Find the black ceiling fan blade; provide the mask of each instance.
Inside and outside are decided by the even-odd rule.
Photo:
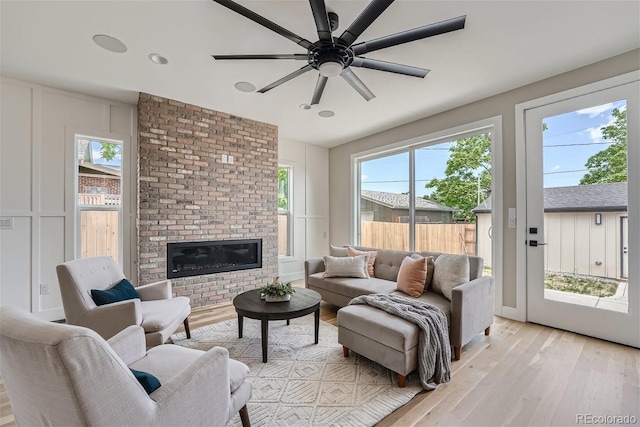
[[[231,0],[212,0],[217,3],[228,8],[245,17],[277,33],[303,47],[307,50],[312,44],[311,42],[299,36],[250,10],[238,4]]]
[[[246,59],[253,60],[276,59],[303,60],[307,60],[308,56],[307,54],[241,54],[239,55],[210,55],[216,60],[242,60]]]
[[[361,57],[355,57],[350,65],[352,66],[377,70],[417,77],[424,78],[430,70],[417,67],[383,61]]]
[[[304,73],[313,69],[312,65],[307,65],[274,82],[257,91],[260,93],[264,93]]]
[[[314,105],[319,104],[321,98],[327,82],[329,78],[324,76],[320,74],[319,73],[317,82],[312,99],[311,104],[309,105]]]
[[[458,30],[463,29],[465,25],[466,16],[461,16],[455,18],[397,33],[369,41],[364,42],[351,46],[356,55],[360,55],[365,53],[398,45],[409,42],[443,34]]]
[[[364,10],[343,33],[339,38],[349,47],[362,33],[367,28],[392,4],[394,0],[372,0]]]
[[[369,101],[376,97],[369,89],[353,72],[348,66],[342,71],[341,76],[367,101]]]
[[[310,4],[317,29],[319,40],[328,41],[332,41],[332,38],[329,20],[324,0],[310,0]]]

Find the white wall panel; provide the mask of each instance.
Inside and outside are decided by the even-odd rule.
[[[31,210],[31,201],[32,167],[31,163],[32,153],[32,89],[25,86],[3,82],[1,87],[2,97],[2,122],[0,138],[0,168],[3,178],[0,184],[0,211],[26,212]]]
[[[39,284],[49,284],[49,294],[39,295],[39,307],[40,311],[58,310],[58,313],[52,313],[54,319],[58,319],[65,318],[61,310],[62,304],[56,270],[56,266],[64,262],[64,248],[65,234],[64,217],[43,217],[40,219],[39,254],[40,263],[39,268],[39,282],[35,292],[39,292]]]
[[[65,194],[65,168],[72,166],[66,164],[68,144],[65,138],[65,128],[71,126],[86,129],[105,129],[105,109],[109,108],[104,102],[90,101],[85,99],[43,90],[42,94],[41,135],[40,154],[40,209],[45,212],[64,212]],[[66,189],[70,191],[74,189]]]
[[[55,269],[56,265],[73,257],[74,240],[73,223],[75,217],[73,199],[66,203],[65,198],[74,196],[73,180],[69,179],[74,173],[72,129],[90,130],[97,135],[107,135],[114,129],[128,137],[132,145],[137,145],[137,135],[131,133],[136,129],[136,107],[40,86],[31,83],[2,78],[0,96],[2,106],[0,151],[0,216],[13,218],[13,229],[0,230],[0,304],[18,307],[30,311],[47,320],[61,319],[63,311]],[[135,203],[128,202],[126,216],[136,212]],[[49,294],[40,296],[40,287],[43,283],[49,285]],[[134,228],[134,238],[125,240],[125,245],[136,245]],[[135,176],[130,191],[135,192]],[[132,146],[131,154],[135,157],[136,149]],[[132,248],[124,248],[131,253]]]
[[[328,248],[329,244],[328,239],[328,218],[307,218],[307,245],[306,250],[308,259],[322,258],[323,256],[328,254]]]
[[[306,167],[307,171],[306,178],[306,215],[328,217],[329,213],[329,204],[328,200],[329,190],[329,167],[328,150],[317,146],[307,145],[306,150]]]
[[[13,217],[13,229],[0,229],[0,305],[17,307],[27,311],[31,311],[31,271],[32,267],[31,258],[31,217]]]

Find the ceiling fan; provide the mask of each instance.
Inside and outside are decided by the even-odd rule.
[[[325,0],[309,0],[316,26],[319,40],[313,43],[301,37],[231,0],[212,0],[296,43],[307,50],[306,54],[211,55],[217,60],[246,60],[277,59],[300,60],[308,62],[305,66],[258,90],[259,93],[264,93],[288,81],[313,69],[318,70],[319,74],[310,105],[319,104],[328,78],[340,75],[368,102],[375,96],[350,68],[355,67],[366,68],[416,77],[424,78],[429,70],[416,67],[367,58],[360,55],[378,50],[462,29],[464,28],[466,16],[462,16],[389,35],[369,41],[353,44],[358,38],[395,0],[372,0],[364,10],[338,38],[331,35],[338,25],[338,15],[326,9]]]

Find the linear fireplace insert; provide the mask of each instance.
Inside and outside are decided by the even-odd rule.
[[[243,240],[235,240],[167,243],[167,278],[175,278],[257,268],[262,268],[262,239],[247,239]]]

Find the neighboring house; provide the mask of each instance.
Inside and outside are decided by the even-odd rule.
[[[361,219],[365,221],[388,222],[408,222],[409,214],[409,195],[403,194],[365,190],[361,190]],[[443,205],[421,198],[415,198],[416,218],[416,223],[453,223],[453,214],[457,211],[453,208]]]
[[[584,185],[549,188],[544,189],[544,240],[547,244],[545,251],[545,267],[547,271],[560,272],[614,278],[628,278],[628,243],[627,182],[619,183]],[[486,265],[491,265],[491,196],[473,210],[477,218],[477,232],[478,254],[484,258]]]
[[[78,202],[82,205],[119,205],[121,192],[121,171],[119,167],[93,163],[92,149],[88,149],[88,140],[84,145],[82,140],[78,150]]]

